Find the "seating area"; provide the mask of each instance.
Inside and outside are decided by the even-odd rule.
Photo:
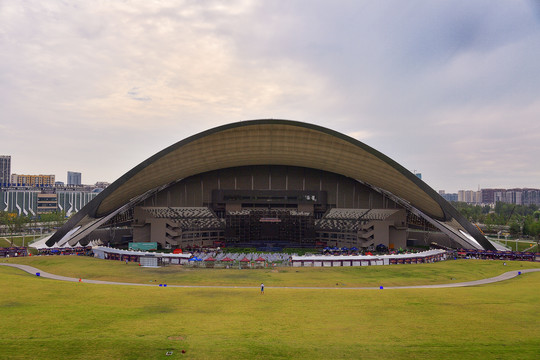
[[[296,256],[298,254],[274,253],[261,253],[257,252],[243,253],[232,253],[215,250],[211,251],[197,251],[193,252],[193,257],[202,260],[202,265],[200,262],[199,265],[204,266],[207,259],[214,259],[212,267],[221,266],[219,267],[236,266],[253,264],[253,266],[257,266],[261,267],[267,265],[279,264],[280,266],[288,265],[292,256]]]
[[[93,256],[102,259],[133,262],[140,262],[146,256],[157,258],[157,266],[171,264],[176,265],[178,264],[197,267],[219,267],[223,268],[230,267],[243,267],[241,268],[272,266],[277,265],[286,266],[290,265],[291,254],[281,253],[230,253],[221,251],[217,249],[209,249],[197,251],[190,253],[176,253],[147,252],[135,250],[125,250],[106,247],[94,247],[94,252]],[[296,254],[291,255],[296,257]]]
[[[208,208],[204,207],[145,207],[144,210],[150,213],[153,217],[158,218],[169,218],[173,219],[190,218],[211,218],[216,216]]]
[[[396,213],[400,209],[339,209],[333,208],[320,220],[329,220],[366,221],[375,220],[379,221],[386,220],[390,216]]]
[[[364,215],[370,211],[369,209],[349,209],[341,208],[339,209],[335,208],[331,208],[328,212],[324,217],[326,219],[330,219],[357,220],[364,216]]]
[[[329,219],[323,218],[315,221],[315,226],[318,231],[325,231],[323,230],[342,232],[358,232],[361,222],[357,220],[347,219]]]
[[[362,219],[371,210],[367,209],[339,209],[333,208],[322,218],[315,221],[315,228],[319,231],[349,232],[357,232],[363,222]]]
[[[209,209],[205,207],[145,207],[143,209],[155,218],[163,218],[170,219],[176,223],[182,230],[199,229],[206,229],[210,230],[215,229],[222,229],[225,224],[225,220],[219,218]]]
[[[327,214],[322,218],[315,221],[315,226],[317,230],[324,230],[346,232],[357,232],[362,221],[360,220],[371,210],[367,209],[338,209],[334,208],[329,210]]]
[[[177,264],[186,264],[191,255],[192,254],[174,253],[149,252],[138,250],[129,250],[98,246],[93,248],[93,256],[100,259],[124,261],[127,262],[137,262],[144,266],[145,258],[157,259],[156,265]]]
[[[362,217],[362,220],[367,220],[365,221],[374,220],[380,221],[385,220],[390,216],[394,214],[399,210],[396,209],[371,209],[365,213]]]

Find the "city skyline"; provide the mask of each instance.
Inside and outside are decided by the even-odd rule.
[[[111,182],[155,153],[187,137],[222,124],[251,119],[282,118],[317,124],[353,137],[378,150],[414,172],[420,172],[428,186],[451,193],[462,189],[493,188],[540,188],[540,169],[536,165],[540,147],[540,83],[537,65],[540,61],[540,6],[534,1],[469,1],[349,2],[336,4],[299,1],[263,3],[241,0],[224,6],[217,2],[185,4],[177,2],[82,3],[64,4],[53,1],[5,2],[0,3],[0,45],[4,51],[0,61],[0,154],[11,155],[11,172],[19,174],[55,174],[60,179],[72,169],[84,175],[84,183]]]

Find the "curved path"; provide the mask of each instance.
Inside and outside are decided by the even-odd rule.
[[[540,268],[534,269],[526,269],[519,271],[509,271],[498,276],[489,278],[466,282],[429,285],[401,286],[394,286],[384,287],[384,289],[414,289],[437,288],[444,288],[463,287],[481,285],[493,283],[511,279],[517,276],[521,273],[538,272]],[[63,281],[76,282],[81,282],[95,284],[119,285],[142,286],[147,286],[154,287],[164,285],[118,282],[105,281],[99,280],[81,279],[57,275],[44,272],[34,267],[28,265],[0,263],[1,266],[8,266],[20,269],[30,274],[35,275],[40,274],[40,277]],[[283,286],[270,287],[266,286],[266,288],[279,289],[294,289],[337,290],[378,290],[382,287],[291,287],[281,287]],[[165,285],[166,287],[189,288],[240,288],[249,289],[260,288],[257,286],[223,286],[201,285]]]

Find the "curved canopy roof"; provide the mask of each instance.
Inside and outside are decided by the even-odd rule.
[[[385,155],[357,140],[329,129],[310,124],[292,121],[271,119],[238,122],[211,129],[185,139],[165,149],[138,165],[109,186],[69,221],[50,241],[58,240],[82,222],[83,218],[94,219],[105,217],[145,192],[190,176],[210,171],[227,168],[254,165],[280,165],[295,166],[319,169],[343,175],[363,182],[393,194],[431,218],[446,223],[459,223],[461,230],[465,230],[485,248],[490,248],[490,243],[450,205],[432,189],[412,173]]]

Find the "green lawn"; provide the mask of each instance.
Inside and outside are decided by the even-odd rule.
[[[529,273],[504,282],[468,288],[388,290],[339,290],[267,289],[265,295],[260,295],[258,289],[187,288],[122,286],[61,282],[34,276],[12,268],[0,267],[0,330],[1,334],[0,359],[537,359],[540,352],[540,322],[537,315],[540,302],[540,273]],[[455,274],[463,274],[463,269],[484,274],[499,272],[495,262],[468,262],[456,261],[423,266],[413,265],[380,267],[379,280],[384,274],[398,282],[395,272],[411,272],[418,276],[433,277],[434,269],[441,273],[456,267]],[[283,282],[290,284],[314,280],[311,271],[297,273],[292,268]],[[188,272],[191,277],[215,281],[225,273],[203,270]],[[120,270],[113,261],[91,262],[93,267]],[[331,277],[346,274],[333,269],[321,269]],[[88,259],[77,259],[64,267],[84,265]],[[261,276],[266,272],[245,270],[246,276]],[[371,271],[357,271],[356,276],[370,275]],[[45,263],[39,258],[33,266],[44,267]],[[505,271],[526,263],[508,264]],[[60,260],[53,259],[58,263],[50,266],[61,270]],[[123,264],[125,269],[144,270]],[[328,279],[326,274],[317,274],[322,279]],[[170,357],[165,355],[167,351],[174,351]]]
[[[354,287],[373,286],[425,285],[433,284],[463,282],[496,276],[508,271],[529,268],[540,268],[540,263],[507,261],[505,266],[503,261],[469,260],[446,261],[430,264],[411,264],[384,266],[326,268],[303,268],[279,267],[275,270],[267,269],[196,269],[179,266],[170,266],[158,268],[143,268],[132,262],[127,265],[123,261],[102,260],[89,257],[73,256],[34,256],[24,258],[1,260],[31,265],[41,270],[55,274],[77,278],[123,282],[142,283],[154,282],[183,285],[215,285],[256,286],[263,282],[268,286]]]
[[[30,243],[39,238],[39,234],[35,235],[36,236],[30,235],[24,236],[24,240],[22,236],[0,236],[0,247],[10,247],[11,245],[11,241],[13,241],[13,246],[23,246],[23,240],[24,242],[24,246],[26,246]]]
[[[537,242],[534,240],[519,240],[517,243],[517,251],[529,251],[538,252],[537,246]],[[516,251],[516,241],[514,240],[510,240],[498,239],[495,237],[490,237],[489,239],[509,248],[510,250],[515,251]]]
[[[517,251],[530,251],[532,247],[533,249],[534,247],[534,252],[537,252],[537,245],[536,241],[518,241],[517,244]],[[516,250],[516,242],[514,241],[498,241],[501,243],[510,248],[514,251]]]

